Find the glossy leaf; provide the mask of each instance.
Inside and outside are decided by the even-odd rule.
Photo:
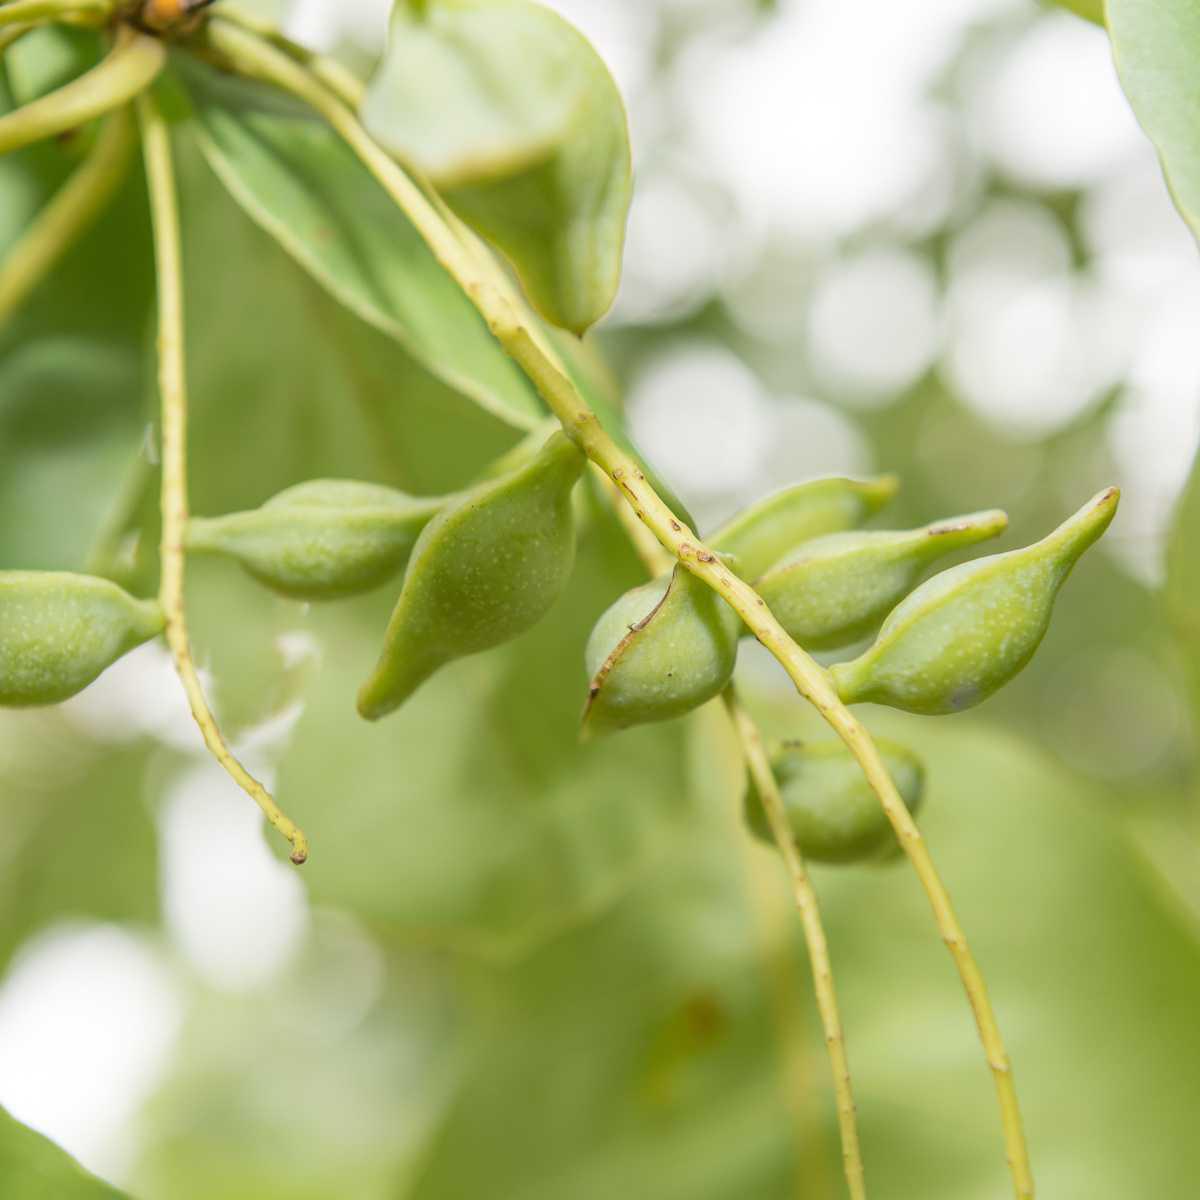
[[[191,64],[184,76],[201,132],[200,144],[208,161],[240,206],[336,299],[367,322],[397,340],[426,370],[508,423],[527,430],[537,423],[543,412],[528,383],[499,347],[465,294],[439,264],[409,222],[356,157],[326,124],[301,113],[260,110],[236,84],[206,68]]]
[[[1137,117],[1158,152],[1175,204],[1194,234],[1200,237],[1200,138],[1194,117],[1200,102],[1200,81],[1194,67],[1200,48],[1200,7],[1187,0],[1105,0],[1105,12],[1119,79]]]
[[[462,218],[511,259],[533,304],[552,323],[581,334],[607,311],[616,295],[632,184],[628,133],[622,100],[606,67],[587,41],[554,11],[527,0],[440,0],[412,5],[405,0],[394,7],[388,51],[369,88],[362,115],[367,128],[395,155],[425,171]]]

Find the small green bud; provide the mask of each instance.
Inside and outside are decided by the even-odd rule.
[[[1001,533],[1008,526],[1005,513],[994,510],[946,520],[910,531],[833,533],[807,542],[758,579],[755,588],[794,641],[809,649],[832,649],[851,644],[873,633],[890,610],[913,588],[926,566],[937,557]]]
[[[625,593],[600,617],[589,639],[584,657],[591,680],[583,730],[589,735],[684,715],[718,694],[729,682],[735,665],[740,624],[735,613],[709,587],[680,565],[671,574]]]
[[[892,826],[860,768],[842,742],[836,740],[811,744],[788,743],[772,756],[771,764],[780,790],[792,835],[803,857],[827,863],[880,862],[892,858],[899,848]],[[901,744],[878,738],[875,743],[901,796],[911,813],[916,814],[923,800],[924,769],[919,759]],[[774,839],[757,789],[751,779],[745,801],[746,821],[753,834],[774,846]]]
[[[927,580],[888,616],[875,643],[857,659],[833,666],[832,675],[840,696],[847,703],[869,701],[928,715],[956,712],[981,702],[1016,675],[1032,657],[1048,627],[1056,594],[1077,560],[1103,533],[1115,515],[1120,491],[1111,487],[1094,498],[1041,542],[1021,549],[961,564]]]
[[[15,707],[55,704],[80,692],[123,654],[163,632],[164,616],[157,601],[136,599],[111,581],[91,576],[58,572],[0,571],[0,706]]]
[[[415,498],[385,486],[350,480],[312,480],[283,491],[255,510],[211,518],[192,518],[188,523],[187,544],[189,551],[217,553],[235,559],[262,584],[286,596],[306,600],[330,600],[369,591],[402,570],[422,529],[447,501],[445,497]]]
[[[734,517],[705,540],[711,548],[738,558],[737,574],[753,582],[786,554],[814,537],[856,528],[886,504],[898,490],[898,479],[890,475],[867,480],[832,477],[813,480],[784,489],[764,498]]]
[[[395,709],[444,663],[500,645],[531,628],[544,616],[564,589],[574,564],[575,530],[571,493],[587,460],[563,434],[555,433],[533,460],[503,478],[484,482],[450,502],[422,531],[409,561],[403,587],[389,623],[384,649],[375,671],[359,692],[358,711],[367,719],[376,719]]]

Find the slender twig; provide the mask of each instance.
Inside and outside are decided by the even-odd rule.
[[[799,912],[831,1069],[839,1123],[844,1171],[850,1200],[865,1200],[865,1180],[851,1076],[827,940],[817,897],[800,851],[789,829],[784,803],[756,722],[739,702],[733,683],[722,694],[725,710],[738,741],[741,754],[761,800],[774,839],[788,871],[795,903]],[[602,475],[614,497],[616,511],[648,573],[658,577],[674,563],[645,525],[638,521],[615,485]]]
[[[289,38],[267,20],[233,6],[222,4],[220,18],[258,36],[306,68],[345,105],[355,111],[363,102],[366,92],[365,84],[348,67],[334,59],[315,53]]]
[[[0,26],[0,56],[5,53],[23,37],[34,29],[37,25],[31,24]]]
[[[629,504],[668,552],[730,604],[764,646],[781,663],[801,695],[811,703],[846,743],[876,794],[927,895],[941,936],[951,952],[973,1012],[998,1094],[1007,1157],[1018,1200],[1031,1200],[1034,1188],[1011,1068],[984,981],[926,844],[866,730],[839,698],[827,672],[791,639],[754,590],[736,576],[659,497],[636,461],[613,441],[571,381],[542,333],[502,294],[491,277],[404,170],[371,138],[355,116],[302,66],[261,39],[215,17],[207,25],[208,41],[240,72],[270,82],[310,104],[338,132],[413,223],[444,268],[456,279],[484,318],[493,335],[527,375],[573,442],[619,486]]]
[[[153,81],[166,62],[166,49],[161,41],[123,26],[118,31],[114,47],[97,66],[60,88],[0,117],[0,155],[34,142],[63,133],[124,105]]]
[[[0,26],[29,22],[68,21],[86,21],[99,24],[112,13],[114,6],[111,0],[11,0],[0,5]]]
[[[756,723],[741,706],[732,685],[724,693],[723,698],[776,843],[784,859],[803,926],[811,964],[815,991],[833,1076],[845,1174],[850,1195],[855,1200],[865,1200],[865,1182],[850,1071],[829,953],[817,899],[804,862],[788,824],[785,807]]]
[[[4,324],[74,242],[90,225],[111,198],[124,178],[130,161],[134,142],[133,124],[128,111],[118,111],[106,120],[88,156],[25,230],[0,266],[0,327]]]
[[[265,787],[246,770],[228,748],[204,696],[192,656],[185,611],[185,537],[188,515],[186,460],[187,402],[185,363],[181,239],[173,160],[168,128],[154,98],[147,91],[137,100],[149,188],[158,283],[158,316],[159,380],[162,408],[162,522],[160,601],[166,616],[166,636],[193,715],[210,752],[235,781],[256,801],[270,823],[292,844],[291,860],[299,865],[308,858],[308,844],[304,833],[284,814]]]

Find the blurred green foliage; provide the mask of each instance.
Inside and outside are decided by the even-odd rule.
[[[314,838],[304,876],[312,927],[300,952],[263,986],[221,992],[185,959],[162,915],[159,817],[189,758],[143,733],[104,742],[71,709],[0,716],[0,965],[60,921],[118,921],[143,934],[173,966],[186,1002],[176,1055],[142,1116],[130,1191],[146,1200],[547,1200],[653,1196],[665,1200],[824,1200],[841,1194],[835,1122],[804,956],[779,864],[740,827],[741,767],[718,710],[579,747],[584,641],[598,614],[643,576],[618,524],[592,489],[573,585],[545,622],[507,648],[448,667],[405,711],[374,727],[355,717],[354,692],[372,666],[393,597],[386,591],[318,612],[269,596],[227,563],[195,561],[188,578],[194,640],[224,722],[235,733],[300,710],[278,763],[278,794]],[[1115,1195],[1191,1200],[1200,1156],[1191,1128],[1199,1108],[1200,860],[1192,743],[1171,725],[1159,753],[1131,772],[1122,764],[1143,727],[1169,724],[1188,669],[1200,711],[1200,476],[1195,475],[1175,523],[1165,600],[1101,555],[1088,556],[1063,592],[1050,636],[1029,671],[978,714],[932,722],[867,709],[870,727],[914,747],[929,767],[923,824],[988,976],[1014,1060],[1042,1194],[1069,1200]],[[402,242],[374,224],[359,244],[338,225],[339,213],[380,210],[376,185],[346,162],[329,194],[316,195],[304,164],[339,152],[291,114],[254,111],[216,121],[200,108],[204,131],[180,122],[196,512],[245,510],[306,477],[348,475],[427,493],[461,487],[516,442],[535,410],[504,362],[473,340],[490,403],[443,369],[444,332],[371,273]],[[0,337],[0,567],[81,567],[104,532],[141,531],[112,572],[147,595],[156,577],[150,255],[142,183],[135,169],[118,202]],[[901,867],[815,870],[839,981],[873,1200],[981,1200],[1006,1193],[991,1086],[957,980],[913,878]],[[1033,540],[1108,480],[1111,395],[1049,438],[1017,440],[974,417],[935,368],[889,406],[853,415],[877,462],[904,478],[890,527],[1000,504],[1014,519],[1005,547]],[[605,350],[626,379],[666,340],[702,334],[736,348],[774,389],[808,378],[804,350],[758,343],[716,297],[684,317],[609,335]],[[69,141],[0,161],[0,253],[79,157]],[[42,1172],[56,1197],[113,1194],[0,1113],[0,1171]],[[11,80],[18,94],[44,89],[95,58],[93,39],[33,34]],[[819,725],[751,663],[742,687],[770,736],[816,736]],[[1076,237],[1077,197],[1028,192]],[[601,399],[609,384],[585,351],[573,349],[572,368]],[[1125,687],[1130,658],[1158,667],[1155,688]],[[911,243],[941,270],[950,230]],[[973,210],[1012,185],[985,178]],[[299,664],[286,651],[298,634],[313,655]],[[432,323],[423,350],[405,317]],[[207,163],[237,181],[235,203]],[[316,230],[338,235],[315,253]]]

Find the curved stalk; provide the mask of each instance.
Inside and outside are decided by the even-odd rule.
[[[781,663],[801,695],[813,704],[853,753],[882,806],[925,891],[941,935],[951,953],[974,1015],[998,1096],[1007,1158],[1018,1200],[1032,1200],[1034,1187],[1011,1068],[984,981],[923,837],[893,783],[867,731],[838,697],[827,672],[791,639],[754,590],[734,575],[662,501],[635,460],[611,439],[576,388],[539,330],[507,299],[495,281],[404,170],[370,136],[352,113],[299,63],[252,34],[216,17],[207,24],[208,43],[241,73],[274,84],[308,103],[329,122],[406,214],[446,270],[455,278],[484,318],[493,335],[534,384],[540,396],[578,447],[615,482],[636,514],[671,555],[730,604],[769,652]]]
[[[158,318],[159,380],[162,408],[162,524],[160,601],[166,617],[166,638],[193,714],[209,752],[259,806],[268,820],[292,845],[291,861],[300,865],[308,858],[308,842],[302,831],[284,814],[265,787],[249,773],[228,748],[203,693],[191,652],[185,609],[185,536],[188,519],[186,438],[187,414],[181,247],[174,169],[168,127],[152,96],[145,92],[137,101],[148,178],[158,283]]]
[[[827,940],[817,897],[799,850],[788,828],[785,807],[756,723],[739,702],[732,683],[722,693],[726,713],[737,738],[743,760],[758,790],[773,836],[789,874],[794,902],[799,912],[814,983],[814,988],[831,1068],[839,1124],[844,1172],[851,1200],[865,1200],[865,1179],[849,1065]],[[593,464],[609,491],[618,516],[639,557],[653,578],[669,570],[674,560],[668,556],[648,528],[636,519],[617,487]]]
[[[58,135],[122,106],[147,87],[159,73],[166,61],[166,50],[161,41],[123,26],[118,32],[114,47],[97,66],[64,86],[0,117],[0,155],[37,141]]]
[[[85,21],[100,24],[112,13],[114,6],[111,0],[10,0],[0,6],[0,27],[16,24],[20,22]]]
[[[735,689],[730,685],[723,694],[725,706],[738,736],[744,760],[755,783],[776,844],[785,861],[804,931],[827,1050],[832,1068],[845,1176],[851,1200],[866,1200],[865,1181],[852,1083],[827,941],[816,896],[804,862],[789,828],[785,807],[758,728],[737,700]]]
[[[5,53],[23,37],[35,28],[35,24],[14,24],[0,27],[0,56]]]
[[[4,324],[78,237],[83,233],[109,201],[126,174],[134,143],[133,124],[129,112],[117,111],[105,122],[90,153],[23,233],[0,266],[0,327]]]

